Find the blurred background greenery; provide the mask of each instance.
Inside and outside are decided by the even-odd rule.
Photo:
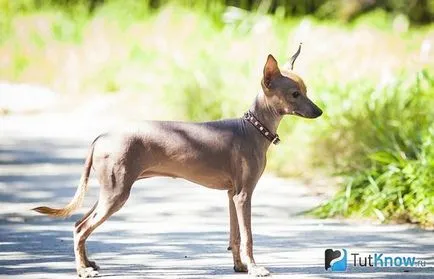
[[[431,228],[434,223],[434,90],[434,0],[347,0],[271,1],[204,1],[62,0],[0,0],[0,79],[12,83],[39,84],[67,96],[77,97],[99,94],[123,94],[135,108],[151,109],[142,115],[149,116],[156,108],[164,111],[168,118],[200,121],[239,116],[249,107],[259,87],[263,64],[268,53],[272,53],[283,65],[301,41],[305,44],[294,70],[305,79],[310,96],[325,112],[322,118],[313,121],[292,117],[285,119],[279,129],[283,144],[271,149],[267,170],[283,176],[297,176],[314,181],[319,176],[339,176],[340,189],[332,199],[310,212],[320,217],[341,216],[374,217],[381,221],[413,222]],[[138,101],[145,95],[153,109]]]

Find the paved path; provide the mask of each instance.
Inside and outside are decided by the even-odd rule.
[[[88,121],[56,115],[7,117],[0,120],[0,278],[71,278],[75,274],[73,260],[71,229],[75,220],[95,201],[98,190],[96,181],[92,179],[84,208],[66,220],[53,219],[33,213],[28,209],[41,204],[61,206],[67,203],[73,195],[81,173],[83,161],[88,145],[95,135],[93,131],[101,131],[106,125],[116,123],[104,120],[104,126],[94,119]],[[254,247],[257,262],[269,268],[275,278],[396,278],[434,278],[434,233],[402,225],[373,225],[335,220],[319,220],[300,217],[296,214],[317,204],[324,198],[313,194],[298,181],[280,179],[266,175],[260,182],[255,193],[253,203]],[[249,278],[244,274],[232,273],[231,253],[226,250],[228,239],[228,217],[226,192],[210,190],[179,179],[154,178],[135,183],[131,197],[124,208],[96,231],[87,243],[91,258],[102,267],[101,276],[109,278]],[[324,252],[325,248],[345,248],[351,253],[382,253],[393,255],[410,255],[427,261],[428,268],[369,268],[351,267],[344,273],[333,273],[324,270]]]

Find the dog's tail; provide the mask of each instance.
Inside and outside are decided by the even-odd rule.
[[[66,207],[59,209],[43,206],[31,209],[40,213],[56,217],[67,217],[71,215],[71,213],[80,207],[83,201],[86,192],[88,187],[88,181],[90,173],[93,160],[94,145],[98,137],[92,144],[89,152],[86,159],[83,172],[80,181],[79,185],[73,198]]]

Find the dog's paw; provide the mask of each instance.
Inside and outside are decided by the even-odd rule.
[[[88,261],[88,265],[94,269],[92,270],[96,270],[94,271],[100,270],[100,267],[94,262],[96,261]]]
[[[82,278],[90,278],[98,276],[99,272],[93,269],[95,268],[91,267],[80,267],[82,268],[78,268],[77,271],[78,276]]]
[[[234,265],[234,271],[237,272],[247,272],[248,270],[247,265],[240,263],[241,264]]]
[[[248,273],[250,276],[259,277],[263,277],[270,276],[270,272],[265,268],[260,266],[254,265],[250,265],[248,269]]]

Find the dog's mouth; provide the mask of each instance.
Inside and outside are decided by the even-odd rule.
[[[296,111],[292,111],[292,114],[295,115],[302,117],[304,117],[306,116]]]

